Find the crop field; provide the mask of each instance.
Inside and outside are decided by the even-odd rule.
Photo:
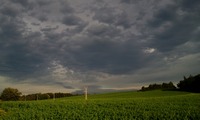
[[[50,100],[32,101],[28,101],[6,102],[0,102],[0,120],[135,120],[146,120],[153,119],[151,120],[161,119],[188,120],[200,120],[200,94],[196,93],[192,93],[173,91],[167,91],[155,90],[157,91],[137,92],[130,92],[112,93],[92,95],[89,95],[87,101],[84,100],[84,96],[78,96],[56,99],[57,100],[48,99]]]

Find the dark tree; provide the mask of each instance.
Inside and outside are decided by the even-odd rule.
[[[21,92],[18,91],[18,89],[12,88],[5,88],[2,93],[1,95],[1,99],[4,101],[15,101],[19,100],[20,96],[21,96]]]
[[[184,75],[184,80],[181,80],[177,85],[179,89],[183,91],[194,92],[200,92],[200,74],[195,76],[190,75],[187,79]]]

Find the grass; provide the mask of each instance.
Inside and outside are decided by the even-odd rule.
[[[0,111],[0,120],[35,120],[56,120],[54,119],[63,120],[69,119],[74,120],[84,120],[88,119],[101,120],[119,120],[148,119],[196,119],[200,119],[200,94],[194,93],[183,92],[175,91],[165,91],[157,90],[155,91],[137,92],[133,92],[109,93],[105,94],[89,95],[87,101],[84,100],[84,96],[77,96],[52,100],[30,101],[6,102],[1,102],[0,107],[3,114],[2,115]]]

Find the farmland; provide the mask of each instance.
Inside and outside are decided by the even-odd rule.
[[[67,119],[74,120],[98,119],[107,120],[116,120],[120,119],[124,120],[139,119],[196,119],[200,119],[200,94],[196,93],[181,92],[175,91],[168,91],[154,90],[156,91],[138,92],[130,92],[112,93],[92,95],[89,95],[87,101],[84,100],[84,96],[78,96],[62,98],[54,100],[50,99],[49,100],[31,101],[4,102],[0,102],[0,120],[53,120],[63,120]]]

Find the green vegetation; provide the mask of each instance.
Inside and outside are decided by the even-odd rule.
[[[4,101],[0,101],[0,120],[67,120],[65,119],[74,120],[85,120],[89,119],[104,120],[128,120],[139,119],[143,120],[156,119],[176,119],[180,120],[185,119],[200,120],[200,95],[199,91],[200,79],[200,75],[195,76],[189,76],[188,78],[184,77],[184,80],[180,81],[177,86],[179,91],[173,91],[175,87],[172,82],[160,84],[151,84],[147,87],[142,87],[141,91],[146,91],[144,92],[133,92],[131,91],[127,92],[113,93],[92,95],[88,95],[89,100],[85,101],[84,96],[72,96],[72,94],[66,93],[49,93],[41,94],[41,93],[26,95],[21,96],[21,92],[16,89],[10,88],[5,88],[1,95],[1,99]],[[29,101],[31,100],[39,100],[37,101]],[[188,92],[181,92],[183,91],[190,91]],[[198,92],[196,93],[189,93],[191,92]],[[57,98],[55,100],[50,98]]]
[[[114,93],[93,95],[89,95],[87,101],[84,100],[84,96],[77,96],[55,99],[57,100],[48,99],[50,100],[30,101],[8,101],[0,102],[0,111],[4,111],[0,113],[0,120],[53,120],[64,120],[68,119],[73,120],[99,119],[106,120],[122,120],[143,119],[179,119],[192,119],[196,120],[200,119],[200,93],[194,93],[174,91],[168,91],[154,90],[156,91],[136,92],[130,92]]]

